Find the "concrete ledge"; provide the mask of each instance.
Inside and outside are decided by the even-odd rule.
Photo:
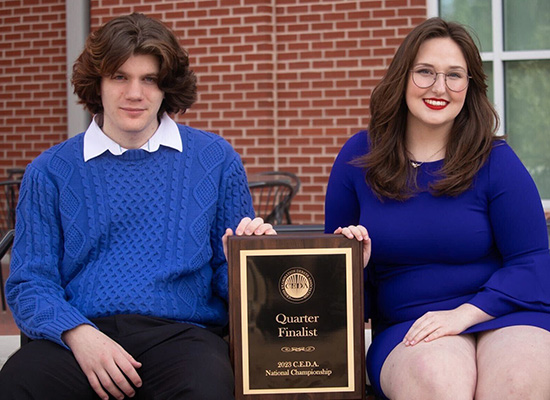
[[[0,369],[6,361],[15,351],[19,349],[20,345],[20,335],[0,335]]]

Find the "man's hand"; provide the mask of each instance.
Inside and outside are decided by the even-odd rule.
[[[271,224],[265,223],[262,218],[258,217],[253,220],[248,217],[244,217],[240,222],[235,231],[235,235],[240,236],[245,235],[249,236],[254,235],[276,235],[277,233]],[[225,233],[222,239],[223,246],[226,259],[227,259],[227,237],[232,236],[233,232],[231,228],[227,228]]]
[[[62,339],[72,351],[78,363],[88,379],[91,386],[101,399],[108,400],[109,396],[107,392],[116,398],[122,400],[125,396],[132,397],[136,394],[132,384],[138,388],[143,384],[136,370],[142,365],[137,361],[117,343],[100,331],[89,325],[84,324],[63,333]]]

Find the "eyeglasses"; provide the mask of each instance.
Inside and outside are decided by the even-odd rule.
[[[423,89],[428,88],[435,84],[438,75],[442,74],[445,78],[445,83],[448,89],[454,92],[460,92],[466,89],[468,85],[470,77],[464,71],[454,71],[446,73],[441,72],[437,72],[433,69],[428,67],[422,67],[411,70],[412,74],[412,80],[416,86]]]

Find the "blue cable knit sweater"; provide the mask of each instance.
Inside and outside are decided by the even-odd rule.
[[[216,135],[179,125],[183,146],[183,153],[163,146],[153,154],[142,150],[130,150],[117,157],[108,152],[85,163],[83,159],[83,133],[46,151],[28,166],[21,187],[17,213],[16,239],[12,253],[11,273],[6,285],[8,301],[17,324],[28,337],[49,339],[62,345],[61,334],[93,318],[118,314],[134,314],[149,315],[206,326],[224,326],[227,322],[228,277],[221,239],[227,226],[233,229],[243,217],[254,215],[245,172],[238,155],[225,140]]]

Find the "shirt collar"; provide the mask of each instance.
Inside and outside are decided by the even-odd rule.
[[[108,151],[117,156],[122,154],[128,150],[114,141],[104,133],[96,122],[94,117],[86,131],[84,136],[83,153],[85,162],[102,154],[106,151]],[[161,145],[172,148],[182,153],[182,140],[176,123],[165,112],[161,119],[159,126],[153,136],[140,148],[151,153],[157,151]]]

